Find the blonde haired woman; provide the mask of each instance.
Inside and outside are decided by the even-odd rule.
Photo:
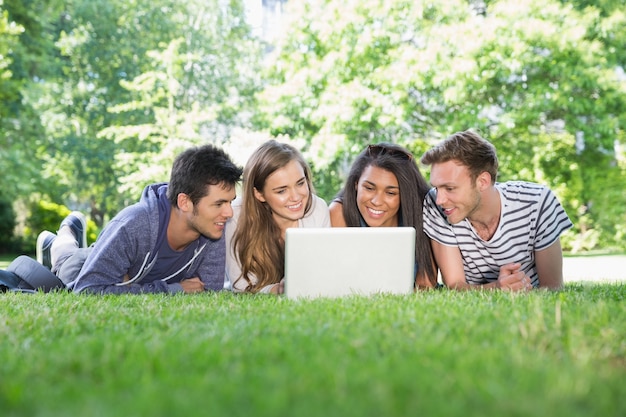
[[[242,196],[233,202],[233,217],[226,226],[226,275],[233,291],[238,292],[265,293],[282,293],[284,289],[283,282],[284,275],[285,233],[288,227],[330,227],[329,211],[325,202],[314,194],[314,190],[311,180],[311,170],[300,152],[291,145],[270,140],[257,148],[249,159],[244,169]]]

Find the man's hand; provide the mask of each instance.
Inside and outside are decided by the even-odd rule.
[[[180,283],[185,293],[196,293],[205,291],[204,283],[197,277],[193,277],[195,278],[191,278],[181,281]]]
[[[496,288],[508,291],[527,291],[533,288],[532,287],[530,280],[523,271],[520,270],[522,264],[518,263],[510,263],[512,264],[507,264],[501,267],[499,276],[496,284]]]

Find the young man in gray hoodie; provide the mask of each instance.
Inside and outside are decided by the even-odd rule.
[[[241,177],[242,169],[234,164],[224,151],[211,145],[187,149],[177,157],[172,168],[170,182],[150,185],[145,188],[139,202],[122,210],[109,222],[91,247],[83,248],[80,236],[84,227],[76,216],[62,223],[57,236],[49,232],[43,250],[50,250],[51,269],[71,290],[78,292],[104,294],[139,293],[190,293],[223,289],[225,270],[225,242],[223,236],[225,224],[232,216],[231,202],[236,198],[235,187]]]

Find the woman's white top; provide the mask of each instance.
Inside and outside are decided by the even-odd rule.
[[[230,289],[235,292],[244,292],[249,283],[244,279],[239,279],[241,275],[241,264],[233,249],[232,241],[238,223],[238,219],[242,209],[242,198],[237,198],[232,202],[233,213],[233,217],[227,222],[225,231],[226,251],[226,271],[224,289]],[[298,227],[312,228],[321,227],[330,227],[330,217],[328,207],[324,200],[314,194],[311,208],[306,216],[298,220]],[[272,288],[279,284],[271,284],[262,288],[259,292],[264,293],[269,293]],[[248,276],[254,286],[257,281],[256,276]]]

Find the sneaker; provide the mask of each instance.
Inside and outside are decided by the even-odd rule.
[[[79,248],[83,248],[87,247],[86,230],[86,221],[85,217],[81,212],[77,211],[73,211],[60,223],[60,228],[64,226],[69,226],[76,239]]]
[[[53,233],[48,231],[44,231],[39,234],[36,245],[36,257],[38,262],[45,266],[49,269],[52,267],[51,262],[51,255],[50,251],[52,244],[57,236]]]

